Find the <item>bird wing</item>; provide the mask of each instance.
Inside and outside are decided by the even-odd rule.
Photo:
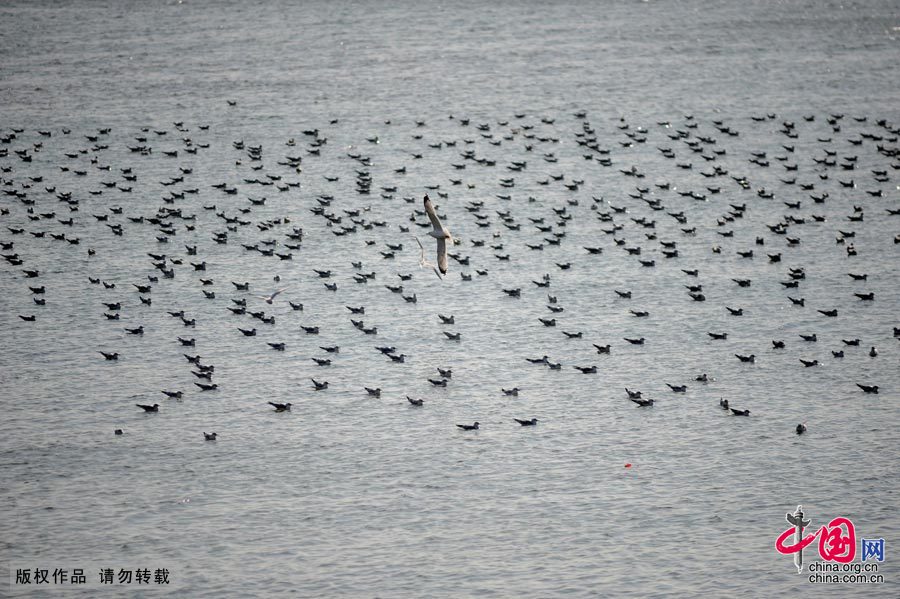
[[[443,232],[444,228],[440,220],[437,215],[433,206],[430,200],[426,194],[424,201],[424,206],[427,214],[436,232]]]
[[[415,239],[420,248],[421,253],[420,256],[420,266],[431,266],[436,275],[439,279],[443,278],[438,268],[434,265],[426,260],[425,255],[425,249],[420,240],[416,237]],[[441,246],[443,241],[442,239],[438,241],[438,260],[440,263],[440,258]],[[445,268],[444,272],[446,272],[446,259],[445,262]]]
[[[425,251],[424,247],[418,237],[415,237],[415,239],[420,248],[421,252],[420,262],[425,263]]]
[[[273,299],[286,290],[288,288],[283,288],[274,292],[270,297],[270,299]]]
[[[442,274],[446,274],[448,269],[447,253],[446,240],[443,238],[437,238],[437,254],[438,268]]]

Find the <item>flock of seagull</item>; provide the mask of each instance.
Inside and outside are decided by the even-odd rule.
[[[637,165],[623,165],[617,151],[645,146],[652,131],[619,119],[615,136],[602,140],[584,112],[577,112],[571,138],[591,167],[616,175],[615,184],[585,200],[584,190],[596,189],[584,180],[553,173],[530,182],[540,189],[560,184],[571,195],[563,201],[543,203],[540,196],[511,197],[537,160],[551,166],[560,160],[553,149],[560,141],[554,118],[516,114],[513,119],[478,123],[450,116],[465,134],[461,139],[425,139],[426,122],[416,121],[409,161],[421,160],[424,152],[463,148],[446,166],[449,172],[497,168],[498,160],[478,151],[481,146],[504,154],[509,149],[535,156],[531,161],[510,159],[496,177],[497,193],[483,192],[457,175],[448,182],[429,181],[420,192],[403,198],[407,204],[421,203],[406,222],[371,219],[364,205],[377,195],[387,202],[395,199],[396,184],[373,189],[373,177],[397,179],[407,176],[407,166],[384,171],[376,160],[355,149],[345,155],[361,202],[322,193],[314,198],[310,211],[337,244],[352,243],[370,231],[388,230],[393,241],[378,250],[381,260],[405,259],[437,277],[444,293],[466,294],[465,281],[490,276],[489,263],[505,264],[528,259],[509,250],[519,237],[526,239],[516,252],[538,252],[568,245],[568,255],[603,256],[613,251],[636,257],[635,269],[665,268],[678,264],[690,302],[706,302],[709,282],[702,282],[702,264],[680,264],[679,237],[694,237],[702,230],[715,231],[719,241],[708,250],[779,265],[802,243],[801,230],[812,225],[835,226],[836,259],[847,259],[852,296],[860,302],[876,302],[875,293],[862,287],[878,275],[861,271],[880,266],[857,257],[856,234],[866,223],[900,216],[891,170],[900,169],[899,128],[887,121],[835,114],[803,116],[806,124],[824,118],[832,135],[811,139],[796,122],[769,115],[754,115],[743,122],[746,127],[769,127],[783,139],[776,150],[744,150],[741,160],[752,170],[781,169],[781,191],[754,186],[753,174],[733,172],[722,164],[736,152],[725,144],[742,132],[719,118],[702,124],[695,116],[656,123],[654,134],[668,140],[655,151],[685,172],[698,173],[710,182],[702,189],[688,189],[670,181],[643,182],[647,174]],[[278,289],[258,294],[243,280],[220,285],[206,274],[209,247],[230,246],[244,256],[259,256],[259,269],[269,269],[267,258],[290,263],[303,254],[305,216],[296,212],[257,221],[254,211],[267,206],[265,197],[242,197],[252,185],[298,196],[306,162],[318,159],[330,150],[324,131],[304,130],[302,141],[286,139],[287,154],[271,164],[271,150],[233,140],[236,167],[252,171],[241,184],[222,182],[203,190],[189,183],[194,170],[177,159],[208,149],[209,143],[196,139],[184,122],[174,122],[173,129],[144,127],[131,132],[134,142],[117,147],[134,161],[110,164],[111,128],[77,134],[68,129],[27,131],[21,128],[0,132],[0,222],[8,235],[1,237],[4,293],[31,293],[34,312],[17,315],[24,323],[47,317],[54,282],[31,263],[41,253],[84,253],[84,284],[101,288],[110,298],[102,303],[105,319],[117,327],[125,293],[136,293],[145,315],[158,310],[152,290],[183,271],[198,273],[196,284],[206,300],[233,293],[223,310],[254,324],[235,325],[242,336],[255,338],[258,326],[275,325],[275,318],[261,308],[287,302],[293,312],[302,313],[305,304],[292,296],[292,281],[273,276]],[[97,274],[105,258],[93,248],[100,240],[133,244],[135,227],[153,231],[149,273],[126,282],[108,280]],[[159,183],[168,190],[154,210],[128,198],[152,193],[140,173],[143,160],[171,160],[171,177]],[[750,211],[764,210],[774,221],[756,233],[755,247],[733,247],[734,229]],[[815,266],[792,264],[783,273],[784,301],[799,309],[807,305],[799,290]],[[216,368],[198,354],[184,353],[198,393],[217,392]],[[715,201],[725,195],[744,199],[721,202],[722,214],[713,222],[691,222],[690,203]],[[579,247],[568,239],[567,229],[574,218],[595,228],[596,243]],[[364,335],[378,336],[378,328],[364,323],[365,306],[345,306],[335,300],[336,310],[349,310],[350,324]],[[558,296],[546,291],[548,317],[538,319],[543,327],[557,327],[566,312]],[[324,264],[312,270],[327,294],[340,294],[334,270]],[[868,345],[867,356],[877,359],[877,346],[851,337],[830,352],[837,361],[851,348]],[[833,224],[817,208],[838,201],[851,205],[842,222]],[[189,331],[202,325],[178,305],[161,307]],[[364,286],[384,273],[364,270],[363,260],[352,262],[352,282]],[[656,401],[640,390],[624,389],[624,397],[640,408],[652,408]],[[399,273],[400,284],[384,286],[408,303],[418,303],[418,295],[405,293],[403,284],[415,275]],[[342,348],[322,344],[323,356],[311,359],[326,370]],[[486,236],[454,236],[441,219],[457,222],[470,218],[465,230]],[[514,207],[523,202],[539,207],[542,215],[517,220]],[[453,377],[452,367],[439,366],[431,385],[445,388]],[[90,174],[100,176],[98,187],[75,192],[73,182]],[[408,356],[393,346],[375,346],[391,362],[403,363]],[[562,363],[546,355],[526,358],[529,363],[561,371]],[[723,397],[718,406],[733,416],[750,417],[750,409],[734,407]],[[188,352],[197,345],[194,337],[180,334],[174,342]],[[879,394],[878,381],[855,382],[864,394]],[[405,254],[402,239],[417,241],[418,261]],[[184,401],[186,390],[163,389],[166,400]],[[267,402],[276,413],[291,413],[292,402]],[[599,356],[613,353],[613,343],[591,343]],[[506,298],[522,298],[522,287],[502,287]],[[62,138],[65,149],[56,164],[48,157]],[[310,376],[313,391],[327,391],[329,382]],[[710,342],[727,340],[729,331],[707,331]],[[530,282],[541,291],[551,287],[551,275]],[[105,361],[118,361],[121,351],[97,350]],[[823,318],[839,318],[838,308],[816,308]],[[741,363],[756,363],[756,353],[733,353]],[[368,397],[381,398],[382,388],[360,385]],[[511,419],[523,428],[537,425],[537,417]],[[582,374],[597,374],[597,365],[571,365]],[[161,403],[137,404],[147,414],[160,412]],[[405,395],[409,406],[423,409],[426,399]],[[839,142],[866,152],[864,157],[837,149]],[[800,144],[810,153],[812,164],[801,168]],[[631,300],[632,290],[608,289],[623,301]],[[752,286],[752,280],[733,276],[736,290]],[[480,199],[457,201],[451,191],[457,189]],[[630,346],[644,346],[645,336],[623,337]],[[462,342],[461,332],[442,331],[448,342]],[[145,326],[125,327],[125,335],[143,336]],[[432,242],[424,244],[411,226],[424,228]],[[745,308],[725,305],[728,316],[741,317]],[[455,315],[437,314],[441,325],[454,325]],[[272,351],[289,351],[286,342],[267,342]],[[772,339],[771,350],[787,350],[785,339]],[[227,208],[198,199],[214,193]],[[629,309],[634,319],[648,318],[648,309]],[[319,335],[319,326],[299,326],[305,335]],[[667,384],[672,393],[686,393],[687,384]],[[461,431],[478,431],[481,424],[456,424]],[[818,342],[816,333],[800,335],[805,345]],[[565,339],[581,339],[584,332],[564,330]],[[803,368],[819,366],[819,359],[800,359]],[[570,260],[555,263],[562,273],[573,267]],[[520,388],[500,389],[505,396],[517,397]],[[219,433],[203,431],[205,441],[215,441]],[[703,372],[694,381],[705,384],[713,378]],[[202,137],[211,127],[201,123],[195,133]],[[804,422],[794,428],[798,436],[808,429]],[[365,142],[377,146],[380,138],[371,135]],[[365,239],[364,247],[378,246],[376,239]],[[234,237],[257,239],[233,245]],[[900,327],[885,335],[900,339]],[[900,245],[899,234],[884,244]],[[325,177],[336,183],[344,172]],[[462,255],[461,247],[470,247],[474,255]],[[211,241],[204,249],[195,239]],[[804,204],[814,211],[802,216]],[[194,243],[179,243],[187,235]]]

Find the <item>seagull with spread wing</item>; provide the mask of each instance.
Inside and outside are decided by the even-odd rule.
[[[428,233],[437,240],[437,265],[441,274],[446,274],[448,269],[447,254],[447,241],[452,242],[452,237],[448,229],[442,225],[427,194],[424,197],[424,206],[428,216],[433,226],[433,230]]]
[[[288,288],[282,288],[267,296],[255,296],[266,301],[267,304],[273,304],[273,300],[280,294]]]

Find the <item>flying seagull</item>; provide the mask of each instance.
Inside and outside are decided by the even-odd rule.
[[[437,240],[437,265],[441,274],[446,274],[448,269],[447,254],[447,242],[452,240],[451,234],[442,224],[436,213],[429,197],[425,194],[424,199],[424,206],[430,220],[434,228],[428,234]]]
[[[282,288],[267,296],[255,296],[264,300],[268,304],[273,304],[273,300],[280,294],[288,288]]]

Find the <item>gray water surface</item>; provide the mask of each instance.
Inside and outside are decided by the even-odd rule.
[[[898,474],[900,254],[896,158],[879,153],[900,121],[900,10],[896,2],[753,2],[364,2],[4,3],[0,8],[0,131],[23,130],[0,149],[3,189],[23,191],[48,218],[34,221],[16,196],[0,195],[0,241],[12,242],[24,265],[0,264],[0,466],[0,561],[5,569],[31,565],[172,568],[173,596],[345,597],[754,596],[897,596]],[[838,515],[852,519],[859,537],[886,538],[885,585],[811,585],[773,545],[799,503],[817,528]],[[418,235],[434,261],[420,206],[427,191],[459,244],[444,281],[419,266]],[[196,217],[194,232],[176,217],[168,244],[157,242],[158,228],[127,219],[153,216],[162,205]],[[282,253],[291,227],[303,227],[302,247],[286,262],[241,248],[271,238]],[[216,391],[200,393],[183,352],[215,365]],[[277,319],[271,326],[226,310],[239,297]],[[183,259],[172,280],[161,277],[147,252]],[[821,165],[826,150],[857,159],[854,171]],[[332,233],[354,218],[386,224],[339,237]],[[245,219],[222,245],[212,240],[227,225],[216,212]],[[286,191],[245,181],[269,174],[299,185]],[[781,236],[768,229],[787,215],[806,220]],[[588,122],[604,155],[577,145]],[[625,396],[625,386],[658,401],[640,410]],[[324,195],[341,225],[311,213]],[[131,596],[135,589],[114,585],[85,596]],[[710,161],[670,136],[680,130],[703,148]],[[397,365],[373,348],[383,344],[409,356]],[[371,173],[371,194],[356,192],[357,170]],[[784,289],[790,267],[807,273],[797,289]],[[413,304],[384,287],[402,283],[396,274],[413,273],[403,285]],[[144,306],[134,286],[159,275]],[[530,218],[566,235],[556,247]],[[447,388],[432,386],[438,367],[453,369]],[[329,367],[314,364],[331,344],[341,346]],[[702,284],[706,302],[692,302],[683,285]],[[107,320],[102,302],[122,302],[119,320]],[[719,408],[720,397],[752,415],[738,418]],[[35,306],[29,286],[46,286],[46,306]],[[478,227],[471,202],[482,202],[489,227]],[[459,156],[469,148],[497,165],[486,166]],[[659,241],[677,241],[678,258],[665,258]],[[287,287],[271,307],[254,296]],[[379,327],[377,336],[362,335],[349,319]],[[197,320],[192,329],[166,313],[178,310]],[[275,414],[267,402],[293,402],[291,413]],[[263,147],[260,162],[232,144]],[[74,213],[56,195],[68,191],[80,204]],[[525,361],[547,354],[560,371]],[[328,142],[310,155],[312,128]],[[281,164],[287,156],[302,156],[302,172]],[[291,221],[261,232],[256,224],[286,217]],[[159,414],[145,414],[133,404],[161,403]],[[404,245],[391,260],[381,257],[387,243]],[[627,254],[613,239],[643,248],[640,256]],[[160,389],[184,390],[182,402],[166,399]],[[186,155],[184,138],[210,147]],[[744,218],[716,223],[744,203]],[[454,425],[478,420],[482,429],[465,433]],[[752,152],[765,152],[769,167],[751,164]],[[81,238],[78,246],[50,238],[50,233]],[[145,157],[128,149],[143,142],[154,150]],[[309,378],[329,381],[328,390],[315,392]],[[880,394],[865,394],[856,383],[879,385]],[[89,283],[89,276],[117,284],[113,290]],[[756,354],[756,364],[740,363],[733,354]],[[357,284],[353,274],[373,271],[375,279]],[[181,347],[176,337],[196,337],[196,348]],[[363,386],[383,388],[381,399],[367,396]],[[513,419],[534,417],[537,427],[520,427]],[[238,189],[233,196],[211,186],[224,182]],[[138,179],[127,183],[119,169],[129,166]],[[169,205],[162,197],[197,188]],[[441,325],[437,314],[454,314],[455,325]],[[99,351],[119,351],[119,361],[105,361]],[[22,163],[14,151],[28,148],[33,160]],[[805,553],[806,563],[819,560],[814,544]],[[548,311],[548,293],[565,311]],[[703,177],[717,165],[729,175]],[[797,139],[780,132],[792,121]],[[504,226],[505,211],[521,229]],[[624,176],[633,165],[645,178]],[[685,213],[683,226],[666,213]],[[143,324],[143,337],[124,333]],[[852,294],[875,292],[871,303]]]

